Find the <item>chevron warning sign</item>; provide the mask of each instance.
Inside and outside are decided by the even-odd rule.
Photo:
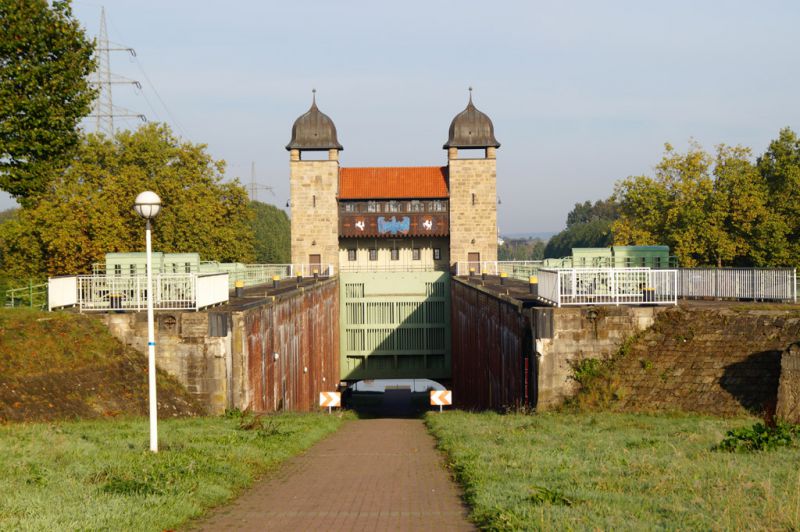
[[[430,390],[430,404],[433,406],[447,406],[452,405],[452,391],[448,390]]]
[[[320,392],[320,407],[325,407],[329,408],[334,407],[341,407],[341,394],[338,392]]]

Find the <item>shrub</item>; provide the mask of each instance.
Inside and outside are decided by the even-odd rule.
[[[728,431],[725,438],[718,444],[714,446],[712,450],[734,452],[749,452],[773,450],[779,447],[796,445],[796,440],[800,435],[800,426],[779,422],[773,427],[769,427],[762,423],[757,423],[751,427],[745,427]]]

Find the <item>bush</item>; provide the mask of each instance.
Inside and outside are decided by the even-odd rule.
[[[769,427],[762,423],[757,423],[751,427],[745,427],[728,431],[726,437],[718,444],[714,446],[712,450],[732,452],[749,452],[773,450],[779,447],[796,445],[796,441],[800,434],[800,426],[779,422],[773,427]]]

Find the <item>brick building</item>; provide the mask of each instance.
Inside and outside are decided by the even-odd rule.
[[[323,271],[329,264],[340,276],[340,345],[342,380],[386,378],[432,378],[447,382],[450,377],[450,272],[456,263],[468,261],[479,271],[481,261],[497,261],[496,182],[496,150],[500,145],[495,138],[492,121],[474,106],[471,95],[466,108],[452,119],[446,144],[447,162],[446,166],[402,167],[340,167],[339,160],[340,145],[333,120],[318,109],[314,98],[310,109],[295,121],[289,143],[292,262]],[[309,152],[322,152],[322,160],[313,158]]]
[[[339,165],[339,153],[342,149],[333,120],[319,110],[314,99],[309,110],[295,121],[290,142],[286,147],[290,154],[292,260],[296,264],[332,264],[336,271],[372,269],[413,270],[429,269],[446,270],[458,261],[493,261],[497,259],[496,184],[496,150],[500,145],[496,140],[491,119],[475,107],[470,96],[468,106],[451,121],[447,143],[442,147],[447,151],[447,166],[346,168]],[[303,152],[327,152],[327,160],[303,160]]]

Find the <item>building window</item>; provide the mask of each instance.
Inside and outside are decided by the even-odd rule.
[[[392,249],[391,252],[391,260],[394,261],[399,260],[399,250],[397,249]]]
[[[129,271],[131,276],[135,276],[137,274],[137,270],[136,265],[132,264],[129,267]]]
[[[387,203],[387,211],[390,212],[397,213],[395,212],[400,212],[400,202],[393,200]]]
[[[374,201],[369,201],[367,205],[367,212],[373,213],[378,212],[378,203]]]
[[[377,261],[378,259],[378,250],[376,249],[370,249],[369,252],[369,260],[372,261]]]
[[[344,205],[345,211],[346,212],[355,212],[355,204],[351,203],[347,203]]]
[[[441,260],[441,249],[439,248],[433,248],[433,259],[436,260]]]
[[[116,264],[115,266],[114,264],[114,272],[115,276],[121,276],[121,274],[122,268],[120,264]]]
[[[348,261],[356,261],[356,249],[349,249],[347,250],[348,254]]]
[[[433,212],[444,212],[446,209],[444,202],[440,201],[431,201],[430,204],[430,210]]]
[[[419,260],[421,259],[421,255],[420,250],[419,248],[416,248],[412,249],[412,260]]]
[[[409,208],[410,212],[424,212],[424,205],[421,201],[417,200],[412,200],[410,203]]]

